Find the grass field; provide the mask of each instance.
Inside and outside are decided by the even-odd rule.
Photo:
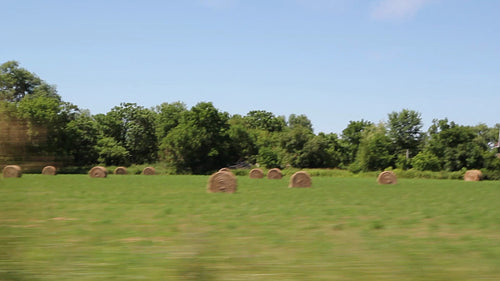
[[[314,177],[312,189],[288,189],[288,178],[277,180],[238,178],[238,192],[234,194],[209,194],[205,192],[208,176],[110,176],[104,179],[93,179],[83,175],[60,175],[56,176],[25,175],[18,179],[0,179],[0,280],[454,280],[500,280],[500,182],[469,182],[445,180],[399,180],[399,184],[391,186],[378,186],[375,179]]]

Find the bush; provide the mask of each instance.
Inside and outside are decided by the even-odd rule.
[[[483,179],[486,180],[500,180],[500,170],[490,170],[485,169],[481,170],[483,174]]]
[[[398,155],[398,156],[396,160],[396,166],[398,169],[407,170],[411,168],[412,168],[412,162],[410,158],[406,158],[406,155]]]
[[[352,163],[348,166],[348,170],[351,172],[356,174],[361,172],[363,169],[363,168],[359,162],[357,161],[356,161]]]
[[[463,179],[464,173],[465,175],[465,170],[457,171],[453,172],[443,171],[421,171],[416,169],[412,169],[406,170],[396,169],[394,171],[398,177],[399,178],[407,178],[411,179],[411,178],[434,179],[456,179],[458,180]]]
[[[423,151],[419,153],[412,159],[412,166],[416,169],[420,171],[438,171],[442,168],[441,167],[440,161],[438,157],[432,153],[427,151]]]
[[[231,171],[235,174],[233,175],[240,176],[247,176],[249,175],[249,171],[251,170],[248,169],[235,169]]]
[[[267,168],[276,168],[281,166],[281,162],[279,158],[279,154],[277,153],[275,149],[268,147],[262,147],[259,151],[259,155],[258,155],[257,159],[259,163],[260,164]]]

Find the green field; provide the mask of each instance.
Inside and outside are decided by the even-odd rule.
[[[288,189],[288,178],[277,180],[238,178],[238,192],[234,194],[210,194],[205,192],[208,176],[110,176],[104,179],[93,179],[83,175],[60,175],[56,176],[25,175],[15,179],[0,179],[0,280],[454,280],[500,280],[500,182],[471,182],[444,180],[401,179],[397,185],[381,186],[372,178],[348,178],[314,177],[312,189]]]

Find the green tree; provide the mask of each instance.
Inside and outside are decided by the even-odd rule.
[[[247,129],[242,123],[234,122],[235,118],[233,116],[230,121],[230,127],[228,132],[230,140],[230,149],[231,153],[236,161],[241,162],[246,162],[255,163],[258,152],[257,141],[257,133],[255,130]]]
[[[474,141],[480,145],[483,150],[488,151],[493,149],[496,144],[500,141],[499,137],[500,124],[497,124],[493,127],[488,127],[485,123],[481,123],[477,125],[472,127],[473,130],[476,135],[476,137]]]
[[[424,150],[420,152],[412,159],[412,164],[413,168],[414,168],[421,171],[429,170],[430,171],[437,171],[441,170],[441,162],[438,157],[429,151],[428,150]]]
[[[361,143],[362,135],[365,130],[373,125],[373,123],[369,121],[363,120],[358,121],[350,121],[347,127],[342,131],[341,138],[341,145],[343,146],[342,161],[345,166],[346,166],[354,162],[357,154],[360,143]]]
[[[424,149],[425,151],[434,155],[440,160],[440,167],[449,171],[456,171],[464,168],[469,169],[478,168],[482,168],[484,159],[483,156],[484,149],[481,148],[481,144],[478,140],[478,136],[476,131],[473,127],[465,126],[461,126],[453,122],[449,122],[446,118],[441,120],[433,120],[433,124],[429,127],[429,139]]]
[[[392,142],[390,138],[387,134],[387,130],[383,124],[380,124],[376,126],[374,125],[367,128],[363,131],[356,159],[353,166],[350,168],[354,171],[371,171],[382,170],[394,164],[394,157],[393,153]]]
[[[78,113],[75,118],[68,123],[66,128],[67,138],[68,155],[70,155],[72,159],[73,165],[82,166],[98,163],[98,158],[99,156],[103,163],[109,163],[115,161],[106,158],[106,155],[111,155],[112,153],[103,152],[103,148],[100,149],[101,155],[97,150],[98,146],[97,143],[99,139],[99,128],[97,122],[91,115],[89,111],[85,110]],[[109,143],[105,141],[100,144]],[[113,154],[111,157],[115,157]]]
[[[68,151],[69,145],[67,139],[66,125],[73,120],[78,109],[75,105],[62,101],[54,86],[48,84],[37,76],[37,75],[19,67],[18,63],[14,61],[10,61],[0,65],[0,102],[5,105],[9,104],[13,105],[4,108],[9,108],[9,130],[16,129],[16,137],[23,129],[24,140],[16,140],[23,145],[18,145],[17,148],[25,147],[21,150],[18,150],[18,157],[19,161],[30,162],[52,162],[56,161],[60,163],[68,161]]]
[[[155,108],[155,112],[157,113],[157,130],[156,128],[158,139],[161,140],[168,135],[168,133],[179,124],[179,121],[183,113],[187,111],[186,105],[181,102],[175,102],[173,103],[163,103]]]
[[[272,168],[279,168],[281,167],[281,163],[280,156],[279,152],[269,147],[264,146],[259,148],[259,151],[257,159],[258,163],[263,166],[269,169]]]
[[[391,139],[394,146],[394,150],[399,154],[404,152],[406,159],[417,154],[422,143],[423,136],[421,114],[412,110],[404,109],[399,112],[393,112],[388,115],[388,124],[389,130],[388,134]]]
[[[280,134],[280,145],[284,154],[282,158],[286,164],[297,165],[297,158],[307,142],[315,136],[307,127],[298,126],[291,129],[286,130]]]
[[[9,61],[0,65],[0,100],[12,102],[19,102],[26,96],[33,94],[37,94],[43,96],[60,99],[60,96],[58,95],[54,86],[48,84],[37,76],[36,74],[32,73],[25,69],[19,67],[19,63],[15,61]]]
[[[228,154],[230,145],[230,139],[228,134],[229,126],[228,122],[229,118],[229,114],[224,112],[219,112],[210,102],[203,102],[198,104],[182,114],[179,124],[168,133],[162,144],[162,148],[165,152],[166,160],[180,172],[191,172],[197,174],[206,173],[220,168],[229,164],[233,158]]]
[[[339,140],[336,134],[329,134],[319,133],[318,135],[310,138],[298,154],[293,164],[293,166],[301,168],[327,168],[338,167],[341,161]]]
[[[301,127],[306,129],[312,133],[313,131],[313,127],[311,122],[307,117],[306,115],[300,114],[302,115],[291,114],[288,119],[288,127],[292,129],[294,129],[298,127]]]
[[[264,130],[270,132],[279,132],[283,130],[286,126],[285,118],[281,116],[277,117],[272,113],[262,110],[254,110],[256,111],[251,111],[244,117],[246,126],[247,128]]]
[[[16,104],[4,101],[0,101],[0,165],[7,164],[12,161],[14,161],[18,163],[23,160],[26,155],[26,151],[29,142],[27,138],[27,133],[29,130],[27,121],[19,118],[17,110]]]
[[[98,161],[108,166],[113,165],[129,165],[130,163],[129,161],[130,157],[129,152],[122,146],[112,137],[106,137],[99,139],[95,147],[98,154]]]
[[[256,142],[258,150],[257,163],[267,168],[281,168],[285,165],[282,163],[287,163],[287,158],[286,160],[287,153],[282,147],[282,132],[271,132],[263,130],[255,130],[256,136]]]
[[[68,123],[72,121],[79,110],[76,106],[66,102],[61,101],[58,97],[53,97],[38,93],[34,93],[25,97],[17,103],[17,114],[19,119],[25,121],[27,125],[26,137],[28,141],[28,157],[25,161],[32,162],[56,162],[60,164],[71,161],[67,151],[73,146],[68,141],[68,133],[66,130]]]
[[[105,115],[96,115],[96,119],[99,121],[100,127],[103,137],[112,137],[118,144],[126,149],[130,158],[128,162],[140,164],[153,162],[157,160],[158,152],[158,143],[156,131],[156,112],[145,108],[134,103],[122,103],[115,107]]]
[[[288,130],[281,134],[281,145],[287,153],[296,153],[303,149],[304,146],[314,135],[310,130],[304,127],[297,127]]]

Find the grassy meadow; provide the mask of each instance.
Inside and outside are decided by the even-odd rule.
[[[94,179],[84,175],[66,175],[48,176],[27,174],[21,178],[0,179],[0,280],[326,280],[500,280],[500,182],[469,182],[450,180],[400,179],[398,185],[382,186],[377,184],[375,178],[355,178],[313,177],[313,187],[309,189],[287,189],[289,177],[279,180],[253,179],[238,175],[238,191],[234,194],[206,194],[207,176],[169,176],[111,175],[104,179]]]

